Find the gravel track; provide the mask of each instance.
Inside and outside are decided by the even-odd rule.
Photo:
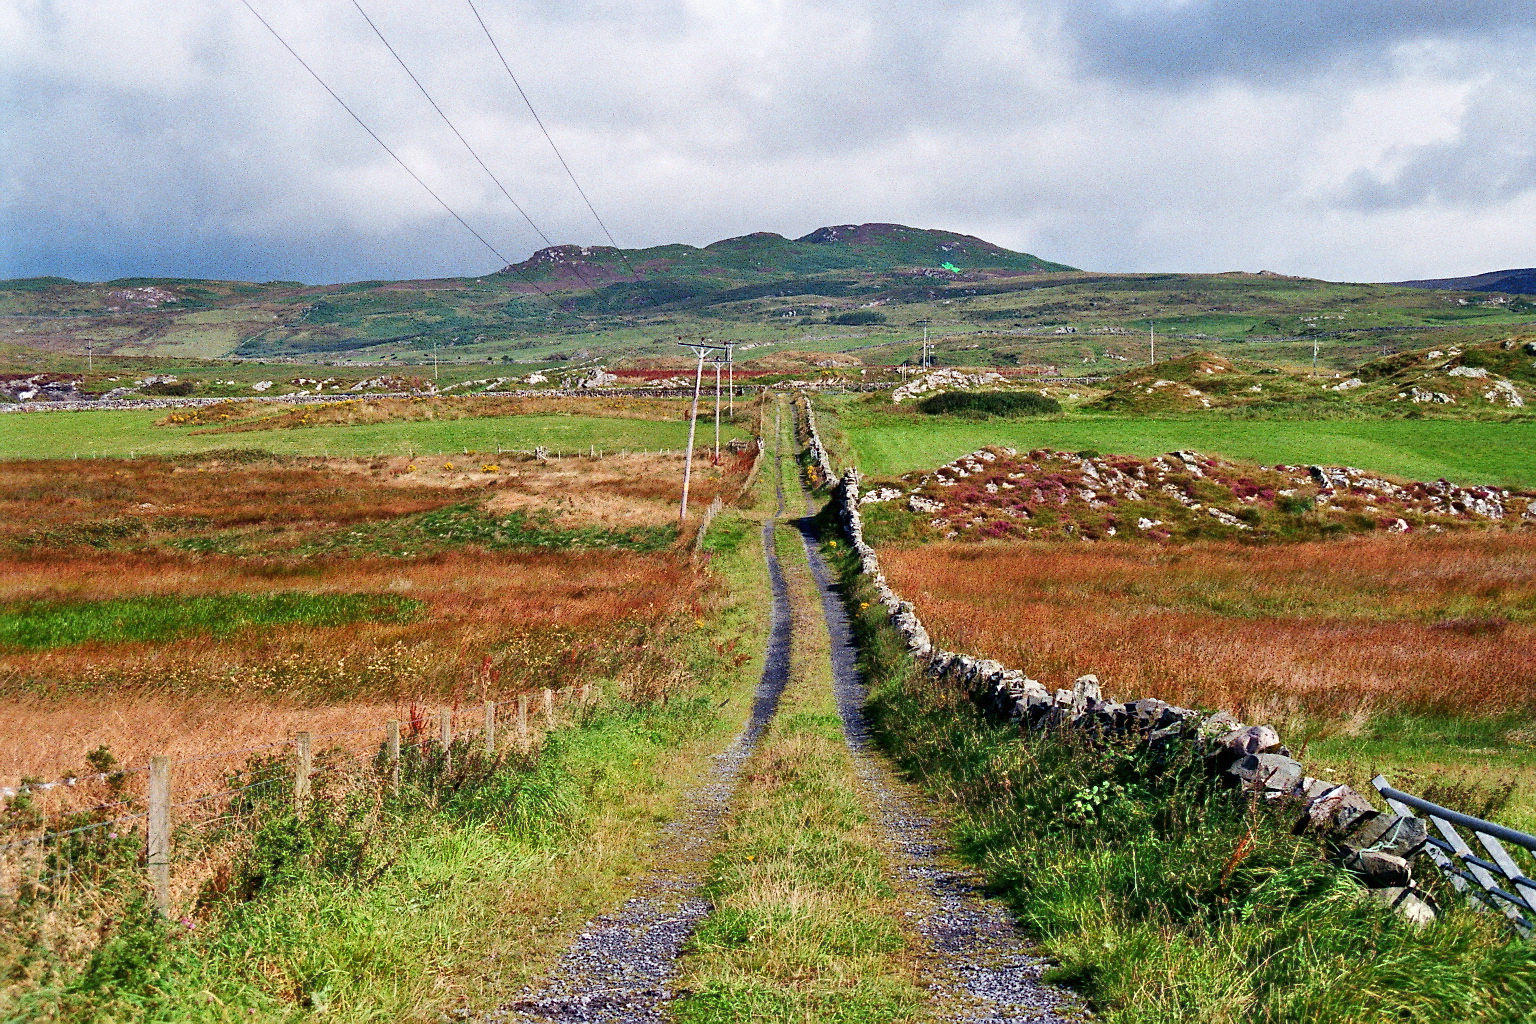
[[[522,998],[486,1016],[487,1021],[588,1022],[595,1024],[660,1024],[668,1019],[667,1006],[677,994],[671,989],[682,947],[712,907],[699,893],[710,851],[720,836],[741,769],[776,710],[789,675],[792,630],[786,582],[773,543],[774,518],[763,526],[762,542],[770,576],[772,599],[768,647],[749,722],[724,752],[715,756],[707,782],[687,796],[680,816],[664,828],[650,859],[655,866],[640,883],[635,894],[615,912],[589,921],[542,988],[526,990]],[[783,472],[778,472],[778,515],[784,512]],[[782,466],[776,431],[775,467]]]
[[[1017,932],[1004,905],[984,894],[974,876],[957,867],[939,823],[917,810],[924,802],[897,779],[887,760],[871,748],[869,723],[864,711],[867,692],[857,666],[857,653],[846,611],[820,552],[811,519],[815,506],[801,483],[807,516],[797,523],[821,601],[830,640],[835,698],[857,773],[873,797],[875,816],[898,872],[897,887],[912,898],[907,913],[911,925],[926,941],[925,980],[940,1009],[937,1019],[962,1024],[1042,1024],[1085,1020],[1086,1012],[1070,992],[1039,980],[1048,963],[1031,951],[1029,943]]]

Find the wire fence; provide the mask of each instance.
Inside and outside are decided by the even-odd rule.
[[[179,758],[155,756],[147,764],[14,788],[0,807],[0,911],[56,906],[67,899],[90,905],[141,891],[165,914],[227,884],[230,864],[269,813],[305,813],[318,802],[362,798],[376,806],[407,789],[419,795],[435,793],[457,773],[483,771],[508,752],[530,753],[544,736],[592,702],[590,685],[546,690],[479,704],[411,709],[406,716],[355,729],[322,733],[299,732],[290,739]]]

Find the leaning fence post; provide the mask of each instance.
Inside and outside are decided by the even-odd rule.
[[[387,723],[387,757],[389,769],[389,790],[392,795],[398,793],[400,780],[400,721],[391,719]]]
[[[554,725],[554,698],[553,691],[548,688],[544,688],[542,694],[543,706],[546,722],[546,727],[552,729]]]
[[[496,725],[496,706],[494,702],[487,701],[484,705],[484,748],[487,756],[494,756],[496,743],[495,735]]]
[[[170,796],[169,757],[156,756],[151,758],[148,782],[148,810],[146,863],[157,910],[163,916],[168,916],[170,911],[169,881],[170,877]]]
[[[295,735],[296,756],[297,760],[294,779],[294,803],[301,806],[311,796],[312,755],[311,733],[302,732]]]

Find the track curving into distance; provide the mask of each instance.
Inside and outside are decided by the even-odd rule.
[[[807,516],[797,523],[821,602],[830,640],[835,698],[856,771],[873,799],[875,817],[898,873],[897,887],[912,897],[908,920],[929,947],[922,968],[940,1011],[937,1019],[962,1024],[1046,1024],[1085,1020],[1086,1010],[1069,992],[1040,980],[1047,965],[1016,930],[1004,905],[984,894],[974,876],[956,867],[939,823],[919,811],[921,802],[897,779],[891,766],[870,744],[870,727],[864,711],[867,690],[857,666],[857,653],[845,607],[819,550],[813,523],[814,505],[801,481]]]
[[[775,712],[789,675],[792,628],[787,587],[773,541],[776,516],[763,524],[762,543],[771,581],[772,599],[769,636],[764,665],[748,724],[723,753],[716,755],[707,782],[687,797],[681,815],[664,829],[651,860],[657,865],[644,877],[635,894],[615,912],[589,921],[570,950],[560,959],[548,983],[486,1017],[489,1021],[586,1022],[590,1024],[660,1024],[668,1019],[667,1006],[676,995],[671,988],[683,946],[712,907],[699,893],[710,850],[721,833],[740,771]],[[784,512],[782,471],[778,472],[778,515]],[[782,457],[776,435],[775,466],[779,471]]]

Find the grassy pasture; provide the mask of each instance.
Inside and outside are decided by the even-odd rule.
[[[840,424],[862,472],[881,477],[935,466],[986,445],[1007,445],[1021,449],[1091,450],[1146,456],[1183,449],[1265,464],[1313,464],[1348,465],[1415,480],[1447,479],[1463,485],[1483,484],[1536,488],[1536,419],[1493,421],[1430,419],[1245,419],[1216,416],[1151,417],[1071,415],[1051,418],[972,421],[948,421],[883,411],[857,400],[841,404]]]
[[[364,621],[395,623],[408,622],[422,607],[418,601],[392,594],[307,594],[299,591],[258,595],[231,593],[214,596],[177,597],[161,596],[124,598],[94,602],[59,602],[37,601],[0,608],[0,648],[32,651],[76,645],[160,640],[190,636],[226,638],[246,628],[274,625],[341,626]]]
[[[425,452],[493,451],[497,448],[527,450],[542,445],[558,452],[584,451],[594,446],[611,452],[684,448],[689,427],[684,420],[668,421],[571,414],[542,414],[503,417],[326,425],[246,432],[238,435],[196,433],[198,426],[155,426],[165,412],[153,410],[94,411],[11,414],[0,417],[0,459],[111,457],[151,454],[184,454],[234,448],[260,450],[276,454],[349,456],[402,455]],[[722,425],[723,440],[744,435],[738,427]],[[713,441],[712,426],[701,422],[698,436]]]
[[[48,459],[0,463],[0,708],[1,784],[79,769],[85,752],[103,744],[131,765],[156,752],[184,756],[269,742],[299,729],[334,732],[408,715],[411,704],[483,700],[579,678],[670,678],[666,640],[709,609],[713,591],[682,550],[675,516],[682,458],[639,454],[510,461],[488,473],[482,459],[326,459],[186,456],[70,462],[67,475]],[[739,489],[750,458],[694,466],[695,513]]]
[[[972,544],[946,543],[883,550],[880,557],[895,589],[914,602],[939,644],[1014,665],[1055,686],[1091,671],[1120,700],[1152,695],[1181,705],[1232,710],[1246,721],[1273,722],[1312,768],[1327,767],[1363,790],[1377,771],[1409,787],[1438,786],[1447,794],[1460,787],[1464,806],[1493,797],[1501,820],[1530,829],[1536,819],[1536,694],[1531,687],[1531,651],[1536,649],[1536,535],[1526,532],[1395,536],[1255,547],[1227,542],[1201,542],[1154,550],[1125,542]]]

